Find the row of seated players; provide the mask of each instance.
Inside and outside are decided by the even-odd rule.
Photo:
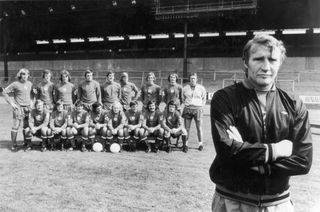
[[[182,123],[181,113],[177,110],[177,106],[173,101],[169,102],[163,113],[156,109],[156,103],[150,100],[147,105],[147,110],[143,113],[137,109],[137,101],[130,102],[130,109],[125,112],[122,109],[122,105],[118,102],[113,103],[112,108],[109,112],[105,111],[99,102],[93,103],[91,112],[87,112],[80,101],[75,103],[75,109],[70,113],[63,109],[63,102],[57,101],[55,110],[51,114],[45,108],[43,101],[36,99],[35,108],[31,112],[28,118],[28,126],[24,126],[24,140],[27,151],[32,149],[32,137],[35,136],[41,138],[41,151],[53,150],[60,146],[62,150],[68,150],[73,151],[76,147],[76,143],[80,143],[82,152],[92,150],[93,143],[100,142],[103,146],[103,151],[107,151],[108,147],[114,142],[119,143],[121,150],[124,142],[129,144],[130,150],[135,151],[138,142],[143,142],[146,146],[146,152],[152,152],[151,143],[147,137],[155,137],[155,143],[153,146],[153,151],[158,153],[159,147],[165,146],[168,153],[171,152],[170,141],[171,137],[176,138],[181,136],[183,143],[182,149],[185,154],[188,150],[187,141],[187,132]]]

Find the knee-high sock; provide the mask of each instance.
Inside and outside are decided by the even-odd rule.
[[[184,147],[188,145],[187,142],[187,136],[186,135],[182,135],[183,147]]]
[[[11,132],[11,137],[12,145],[15,146],[17,145],[17,140],[16,142],[17,138],[18,131],[14,129],[12,129]]]
[[[171,141],[170,137],[165,137],[164,139],[166,143],[167,147],[169,147],[170,143],[170,139]]]

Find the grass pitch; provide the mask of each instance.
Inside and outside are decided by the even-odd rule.
[[[214,184],[210,181],[208,171],[215,154],[211,136],[209,116],[204,116],[204,136],[205,148],[201,153],[197,149],[196,129],[193,124],[189,142],[190,149],[187,155],[177,148],[170,154],[163,151],[157,154],[140,151],[134,153],[124,152],[118,154],[89,152],[41,152],[37,150],[26,152],[20,151],[13,154],[8,148],[10,143],[11,111],[8,105],[0,104],[0,211],[112,211],[210,211],[212,197],[214,192]],[[313,134],[314,144],[314,159],[313,166],[309,174],[305,176],[297,176],[292,178],[291,183],[292,198],[296,211],[311,211],[320,200],[320,167],[319,145],[317,141],[320,137],[319,134]],[[20,130],[19,135],[19,142],[23,141]]]

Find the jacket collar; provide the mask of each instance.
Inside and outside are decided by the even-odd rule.
[[[258,92],[263,92],[265,91],[260,91],[255,89],[252,84],[251,84],[247,78],[245,78],[242,82],[243,86],[247,89],[254,90]],[[274,83],[269,91],[275,91],[276,89],[275,83]]]

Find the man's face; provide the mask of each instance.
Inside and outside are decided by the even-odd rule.
[[[59,106],[58,104],[56,108],[58,112],[62,112],[63,110],[63,105],[61,103]]]
[[[62,82],[68,82],[68,75],[67,74],[63,74],[61,78],[62,78]]]
[[[197,82],[197,76],[193,75],[191,76],[190,77],[190,84],[191,86],[195,86]]]
[[[86,76],[85,74],[86,81],[92,81],[93,79],[93,74],[91,73],[86,73]]]
[[[177,80],[175,75],[170,75],[170,76],[169,80],[171,85],[172,85],[176,84],[176,80]]]
[[[156,107],[154,103],[153,104],[149,104],[148,108],[150,112],[154,112]]]
[[[28,77],[28,74],[25,72],[21,72],[20,75],[20,81],[24,82],[27,81]]]
[[[120,112],[121,107],[118,105],[114,105],[112,108],[113,112],[117,114],[118,113]]]
[[[257,44],[254,44],[250,50],[250,55],[246,65],[244,66],[247,68],[248,74],[247,72],[249,82],[257,89],[260,90],[270,89],[274,82],[282,62],[281,59],[281,53],[280,49],[276,47],[272,48]]]
[[[130,107],[133,112],[136,112],[137,110],[137,106],[138,105],[134,104]]]
[[[124,83],[128,82],[128,77],[126,76],[122,76],[121,78],[123,82],[126,82]]]
[[[113,82],[114,80],[114,74],[112,73],[108,75],[107,78],[108,83],[109,82]]]
[[[169,109],[168,107],[169,111],[169,112],[173,113],[171,112],[175,112],[176,108],[175,105],[169,105]]]
[[[36,106],[37,111],[42,112],[43,110],[43,106],[44,108],[43,102],[39,102]]]
[[[78,112],[82,112],[83,110],[83,106],[80,104],[76,106],[77,113]]]
[[[46,82],[50,82],[51,78],[51,74],[50,73],[46,73],[45,75],[44,73],[44,81]]]
[[[147,78],[147,82],[150,86],[151,85],[154,83],[154,77],[151,75],[150,74]]]
[[[99,114],[102,112],[102,106],[98,106],[96,109],[96,113]]]

